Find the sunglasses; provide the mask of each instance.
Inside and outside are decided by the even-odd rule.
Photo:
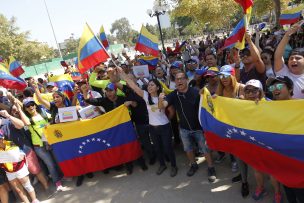
[[[219,75],[220,80],[221,79],[225,79],[224,78],[226,79],[232,77],[229,75]]]
[[[282,90],[284,86],[284,84],[275,84],[277,85],[272,85],[268,88],[269,90],[269,91],[273,92],[275,89],[280,90]]]
[[[26,105],[25,104],[25,108],[28,108],[32,106],[36,106],[35,105],[34,103],[30,103]]]
[[[251,94],[249,93],[256,94],[259,92],[259,89],[255,88],[253,89],[245,89],[244,92],[246,94]]]
[[[211,78],[216,78],[218,76],[216,75],[209,75],[205,77],[206,79]]]

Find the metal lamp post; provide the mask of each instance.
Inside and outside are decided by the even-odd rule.
[[[161,5],[161,2],[157,0],[154,3],[153,9],[149,9],[147,10],[147,14],[151,17],[152,17],[156,16],[157,18],[158,25],[160,33],[161,40],[163,51],[163,53],[166,53],[166,49],[165,49],[163,37],[160,21],[159,17],[160,15],[164,15],[168,9],[168,5]]]

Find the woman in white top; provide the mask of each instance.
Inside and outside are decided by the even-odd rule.
[[[149,130],[152,142],[153,142],[158,159],[160,164],[159,168],[156,173],[159,175],[163,173],[166,170],[165,157],[166,154],[169,158],[171,163],[171,169],[170,176],[172,177],[176,176],[177,172],[176,161],[175,154],[172,145],[172,141],[170,124],[168,119],[165,113],[165,110],[158,108],[158,99],[159,95],[162,91],[162,87],[157,79],[151,79],[148,83],[147,91],[140,89],[134,81],[127,76],[120,67],[117,69],[120,75],[121,79],[125,80],[131,89],[132,88],[135,92],[137,94],[144,99],[147,105],[148,112],[149,118]]]

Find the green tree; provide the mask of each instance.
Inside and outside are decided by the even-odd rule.
[[[29,38],[30,32],[21,32],[19,28],[16,25],[16,18],[14,17],[8,20],[4,15],[0,14],[0,45],[1,49],[0,50],[0,54],[4,59],[8,59],[12,55],[24,65],[30,65],[36,63],[42,59],[46,59],[54,57],[54,52],[52,48],[50,48],[47,44],[34,41],[30,41]]]
[[[119,19],[114,22],[111,27],[110,32],[115,35],[118,42],[121,43],[133,44],[134,42],[134,40],[138,34],[138,32],[132,29],[130,24],[127,18],[124,17],[124,18]]]
[[[77,52],[78,46],[79,48],[79,43],[80,39],[75,39],[72,37],[69,38],[69,39],[64,42],[66,43],[65,46],[66,46],[63,54],[66,55],[70,54],[71,53]]]

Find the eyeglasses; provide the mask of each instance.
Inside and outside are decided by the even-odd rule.
[[[277,85],[272,85],[268,88],[269,90],[269,91],[273,92],[275,89],[280,90],[282,90],[284,86],[284,84],[275,84]]]
[[[251,94],[249,93],[256,94],[260,91],[259,90],[258,88],[253,88],[255,89],[245,89],[244,92],[246,94]]]
[[[34,103],[30,103],[26,105],[25,104],[25,108],[28,108],[32,106],[36,106],[35,105]]]
[[[219,75],[220,80],[221,79],[225,79],[224,78],[226,79],[232,77],[229,75]]]

